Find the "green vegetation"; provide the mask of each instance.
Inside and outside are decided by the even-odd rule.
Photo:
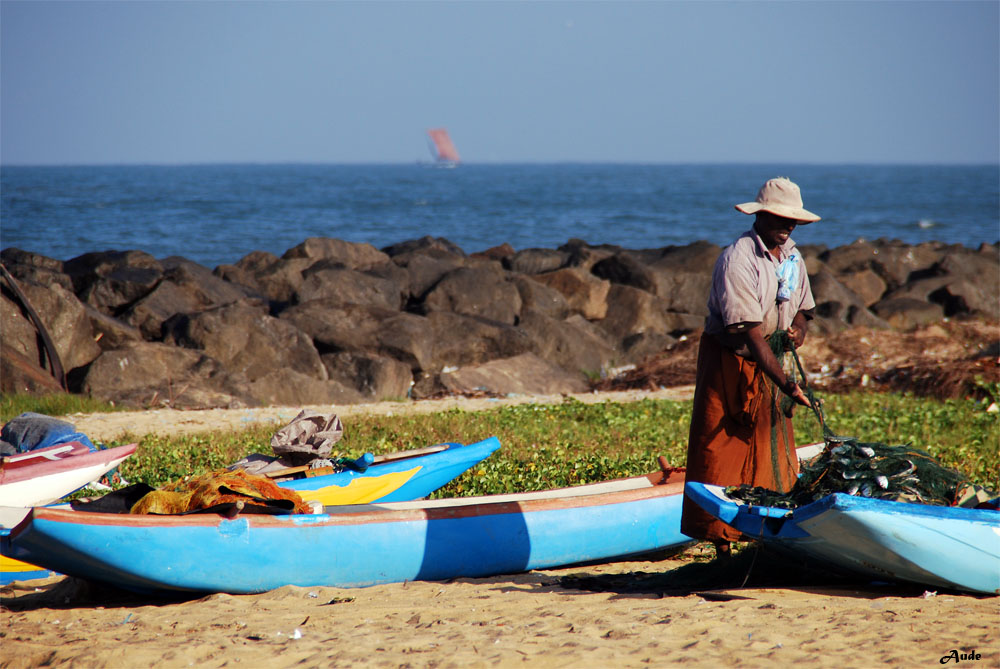
[[[354,417],[345,422],[345,435],[339,445],[343,455],[377,454],[411,449],[448,441],[471,442],[497,435],[503,447],[490,458],[437,492],[435,496],[475,495],[542,489],[647,473],[657,468],[656,457],[663,454],[676,467],[684,464],[691,403],[666,400],[592,404],[569,400],[557,405],[518,405],[480,412],[453,410],[433,414]],[[824,397],[828,425],[835,434],[892,444],[910,444],[930,452],[944,464],[968,474],[974,482],[1000,491],[1000,414],[986,411],[987,402],[968,400],[939,400],[896,394],[854,393]],[[271,427],[241,431],[170,437],[148,436],[140,438],[137,453],[120,467],[125,480],[158,486],[181,477],[223,467],[252,452],[270,454]],[[114,406],[73,395],[57,395],[44,397],[10,396],[0,397],[0,420],[6,421],[26,410],[60,416],[80,412],[115,410]],[[799,445],[820,441],[823,434],[812,412],[799,409],[793,421]],[[110,446],[138,440],[123,438]]]
[[[663,454],[672,465],[683,466],[689,425],[690,403],[665,400],[592,404],[569,400],[557,405],[518,405],[480,412],[452,410],[434,414],[352,417],[346,422],[341,454],[355,457],[364,452],[381,453],[412,449],[447,441],[473,442],[495,435],[501,440],[501,450],[436,493],[436,497],[487,494],[542,489],[647,473],[657,468],[656,457]],[[825,397],[826,420],[834,433],[890,444],[908,443],[929,451],[945,464],[969,475],[975,482],[997,491],[1000,487],[1000,414],[986,412],[986,403],[969,400],[938,400],[895,394],[857,393]],[[139,438],[140,449],[120,467],[122,476],[130,482],[142,481],[157,486],[181,477],[225,466],[252,452],[270,454],[272,427],[242,431],[171,437],[150,436]],[[821,441],[822,432],[812,412],[799,410],[793,420],[798,444]],[[122,437],[115,445],[137,440]]]
[[[12,418],[25,412],[32,412],[55,416],[63,416],[75,413],[109,412],[121,410],[110,403],[97,400],[81,395],[61,393],[40,396],[21,394],[0,395],[0,422],[7,422]]]

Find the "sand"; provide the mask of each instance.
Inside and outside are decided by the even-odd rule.
[[[61,577],[3,588],[3,634],[0,667],[72,666],[77,667],[319,667],[342,666],[413,667],[639,667],[684,664],[690,666],[805,667],[934,666],[953,649],[980,654],[981,660],[962,663],[972,667],[1000,667],[997,598],[947,592],[933,594],[918,587],[870,584],[788,587],[756,587],[663,595],[652,588],[633,593],[622,587],[687,565],[704,549],[696,548],[681,557],[654,562],[624,562],[478,579],[384,585],[361,589],[285,587],[259,595],[214,594],[185,601],[162,602]],[[566,575],[580,575],[605,586],[599,592],[562,586]]]
[[[359,415],[397,415],[417,413],[430,413],[459,409],[467,411],[480,411],[501,407],[528,403],[543,404],[560,403],[569,398],[588,403],[605,402],[629,402],[646,398],[650,399],[691,400],[695,386],[682,386],[651,391],[634,390],[558,395],[521,395],[498,398],[478,398],[452,397],[440,399],[415,401],[396,401],[336,406],[322,405],[295,407],[275,407],[181,411],[167,408],[143,411],[128,411],[109,413],[74,414],[64,418],[95,442],[106,442],[128,436],[138,436],[150,434],[187,434],[207,431],[243,429],[258,425],[270,425],[277,429],[287,424],[303,409],[323,413],[337,413],[342,419]]]
[[[768,556],[747,549],[726,566],[711,560],[712,550],[701,543],[674,557],[579,566],[478,579],[392,584],[360,589],[286,587],[258,595],[213,594],[165,601],[67,577],[13,583],[0,589],[0,667],[320,667],[343,666],[404,667],[641,667],[680,664],[691,666],[803,667],[936,666],[953,651],[980,657],[960,660],[964,667],[1000,667],[1000,598],[848,579],[820,570],[794,574],[781,565],[767,570]],[[96,440],[161,431],[226,429],[257,421],[285,424],[299,409],[278,408],[218,412],[161,411],[72,417],[78,428]],[[557,397],[462,400],[337,407],[338,413],[432,411],[456,407],[472,410],[518,401],[562,401]],[[653,393],[591,394],[582,401],[624,400],[650,396],[689,399],[690,388]],[[678,578],[700,568],[698,582]]]

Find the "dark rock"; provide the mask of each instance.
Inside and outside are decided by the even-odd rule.
[[[522,250],[510,257],[504,266],[511,271],[523,274],[538,274],[553,271],[566,266],[571,256],[570,252],[559,250],[530,248]]]
[[[888,284],[870,268],[866,268],[859,271],[844,273],[838,277],[840,283],[856,295],[865,306],[869,307],[879,301],[885,294]]]
[[[844,285],[824,266],[818,273],[808,276],[816,304],[816,321],[813,325],[819,332],[839,332],[850,326],[861,326],[877,328],[886,328],[890,325],[869,310],[864,300]]]
[[[163,280],[173,282],[186,289],[193,294],[204,309],[232,303],[250,297],[257,297],[244,289],[218,277],[205,267],[199,264],[179,256],[172,256],[161,260],[164,271]]]
[[[150,293],[162,278],[164,270],[151,267],[121,267],[113,269],[106,274],[93,279],[79,294],[81,300],[106,314],[113,315],[122,307],[130,304]]]
[[[535,394],[549,395],[553,394],[585,392],[589,387],[582,375],[572,374],[532,353],[525,353],[514,357],[491,361],[479,365],[465,367],[439,375],[440,382],[446,392],[457,394],[484,393],[496,396]]]
[[[625,284],[613,284],[607,298],[608,306],[606,317],[596,323],[616,341],[621,341],[630,336],[645,332],[669,334],[672,326],[665,320],[666,302],[649,292]]]
[[[342,351],[338,353],[329,353],[321,356],[331,380],[358,391],[365,400],[376,401],[407,398],[413,383],[413,375],[409,365],[389,357],[373,354]]]
[[[445,238],[435,238],[428,235],[415,240],[409,240],[388,246],[381,249],[384,253],[393,258],[399,255],[414,252],[430,256],[449,255],[466,256],[465,252],[458,246]]]
[[[695,315],[703,318],[708,315],[707,301],[711,289],[712,279],[711,271],[698,273],[685,271],[667,272],[658,269],[655,275],[657,279],[655,294],[663,300],[665,308],[669,311]]]
[[[12,247],[0,251],[0,261],[15,279],[21,281],[28,281],[45,286],[57,283],[70,292],[75,292],[72,280],[64,271],[63,262],[40,254],[25,251]]]
[[[649,357],[660,353],[668,349],[679,340],[671,335],[658,332],[641,332],[624,338],[621,345],[622,354],[621,361],[626,363],[639,362]]]
[[[642,290],[653,294],[657,293],[657,281],[652,269],[638,260],[633,255],[626,252],[622,252],[608,257],[594,264],[591,269],[592,274],[600,278],[608,280],[613,284],[619,284]]]
[[[376,352],[396,359],[408,364],[415,373],[424,369],[431,369],[435,368],[434,347],[434,335],[427,317],[409,313],[400,313],[380,323],[375,336]]]
[[[40,319],[52,342],[65,372],[87,364],[97,357],[102,350],[94,340],[94,334],[83,305],[74,294],[56,283],[46,287],[28,281],[18,282],[22,292]],[[41,361],[43,347],[33,324],[5,286],[0,312],[3,316],[3,340],[12,348],[30,360]]]
[[[29,358],[19,351],[8,345],[6,339],[0,342],[0,394],[4,395],[17,394],[30,394],[35,395],[64,392],[60,382],[54,378],[49,370],[45,369],[38,364],[37,358]]]
[[[278,318],[288,321],[311,338],[320,352],[357,351],[371,350],[374,346],[376,335],[382,322],[398,314],[400,312],[371,305],[342,303],[339,298],[320,298],[292,306],[281,312]]]
[[[704,241],[699,241],[683,246],[670,246],[655,250],[652,257],[647,258],[645,262],[655,269],[670,272],[679,272],[711,275],[716,261],[721,253],[723,247]]]
[[[404,287],[392,279],[380,277],[367,272],[355,270],[341,265],[331,265],[323,261],[312,266],[303,273],[303,280],[295,295],[295,302],[300,303],[322,298],[338,300],[344,304],[363,304],[390,310],[398,310],[402,305]]]
[[[221,265],[215,269],[215,275],[237,285],[243,286],[265,297],[279,308],[291,303],[303,281],[303,272],[316,262],[309,258],[280,259],[270,254],[256,252],[247,255],[234,265],[230,266]]]
[[[327,380],[326,370],[310,337],[289,322],[270,316],[265,309],[252,303],[242,302],[190,314],[178,314],[164,323],[164,342],[201,351],[221,363],[229,372],[242,374],[252,383],[278,369],[288,369],[315,379]]]
[[[94,339],[103,351],[120,347],[127,342],[143,340],[143,336],[140,330],[118,319],[103,313],[84,302],[84,308],[94,333]]]
[[[562,293],[542,283],[520,275],[513,275],[510,279],[517,289],[521,299],[521,308],[522,318],[525,310],[534,310],[555,319],[560,320],[569,316],[572,311]]]
[[[466,266],[467,258],[463,255],[445,253],[433,254],[427,254],[417,251],[409,251],[393,256],[393,262],[406,271],[408,291],[407,300],[411,302],[422,300],[425,295],[443,276],[456,269]]]
[[[0,287],[0,322],[3,326],[0,330],[0,336],[5,346],[11,349],[36,365],[41,365],[44,361],[44,354],[41,341],[35,327],[12,292],[7,288],[5,281]]]
[[[38,253],[22,250],[15,247],[10,247],[0,251],[0,260],[7,268],[10,272],[13,265],[21,265],[40,268],[56,273],[64,273],[64,262]]]
[[[196,312],[203,308],[202,303],[189,291],[170,281],[161,281],[154,290],[128,307],[119,317],[124,322],[138,329],[145,340],[154,341],[161,339],[163,334],[162,328],[165,321],[175,315]]]
[[[525,309],[519,326],[528,336],[532,343],[532,350],[542,358],[557,365],[570,372],[596,374],[620,357],[620,351],[616,350],[596,327],[578,315],[566,320],[556,318],[532,309]]]
[[[321,379],[287,368],[275,368],[248,384],[248,389],[254,399],[264,405],[281,406],[297,406],[323,404],[331,405],[344,404],[356,404],[365,401],[364,397],[354,388],[335,380]]]
[[[508,242],[503,244],[489,248],[483,251],[471,254],[470,258],[484,258],[498,261],[503,264],[515,254],[515,250]]]
[[[515,356],[532,350],[532,341],[522,329],[494,320],[450,312],[440,311],[429,313],[426,319],[432,333],[433,353],[430,366],[422,366],[422,371],[437,371],[445,367],[459,367],[478,364],[491,360]]]
[[[129,342],[121,348],[105,351],[87,367],[82,379],[81,392],[101,400],[112,401],[127,407],[144,408],[164,406],[189,409],[218,408],[234,408],[257,405],[256,401],[246,391],[247,379],[228,373],[219,362],[199,351],[161,343],[147,342]]]
[[[878,240],[874,242],[859,240],[849,245],[835,248],[819,256],[835,275],[858,272],[864,269],[871,269],[886,283],[889,290],[895,290],[906,283],[911,275],[929,271],[941,258],[940,251],[928,245],[907,245],[897,241]]]
[[[314,237],[306,240],[300,244],[287,250],[281,258],[285,259],[306,258],[316,262],[322,260],[339,264],[354,270],[366,270],[378,265],[382,265],[389,262],[389,256],[370,244],[349,242],[336,239]]]
[[[449,272],[428,292],[423,301],[423,306],[425,313],[441,311],[480,317],[511,325],[516,323],[522,307],[520,294],[517,288],[503,273],[484,268],[464,267]]]
[[[939,305],[908,297],[894,297],[882,300],[872,307],[873,312],[888,323],[891,328],[906,331],[911,330],[919,326],[939,321],[944,318],[944,309]]]
[[[74,285],[74,290],[77,294],[81,294],[98,278],[109,275],[116,270],[128,268],[141,268],[162,271],[164,267],[151,255],[143,251],[135,250],[124,251],[110,250],[107,251],[87,253],[68,260],[63,265],[63,271],[71,277]]]
[[[571,309],[591,320],[598,320],[604,318],[608,310],[607,298],[611,285],[609,281],[601,279],[578,267],[569,267],[551,272],[531,276],[531,278],[557,291],[563,295]]]
[[[189,314],[248,299],[247,290],[214,275],[207,268],[184,258],[175,256],[162,260],[163,277],[153,290],[124,309],[118,316],[122,320],[139,329],[146,340],[158,340],[163,337],[163,322],[177,314]]]
[[[886,295],[886,299],[905,298],[940,305],[945,317],[962,316],[977,316],[996,319],[1000,317],[1000,307],[995,290],[1000,281],[983,280],[983,276],[967,275],[961,276],[943,275],[926,278],[911,282],[897,290]]]

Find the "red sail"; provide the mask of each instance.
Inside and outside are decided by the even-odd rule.
[[[459,162],[460,158],[458,153],[446,129],[441,128],[427,130],[428,134],[433,142],[437,153],[437,159],[440,161]]]

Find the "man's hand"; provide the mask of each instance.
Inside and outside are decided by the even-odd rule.
[[[784,392],[798,404],[809,407],[811,404],[804,392],[796,383],[789,383],[789,386],[784,389]]]
[[[802,312],[798,312],[794,317],[792,323],[788,329],[788,333],[792,341],[793,346],[797,348],[801,347],[804,342],[808,328],[808,320]]]

